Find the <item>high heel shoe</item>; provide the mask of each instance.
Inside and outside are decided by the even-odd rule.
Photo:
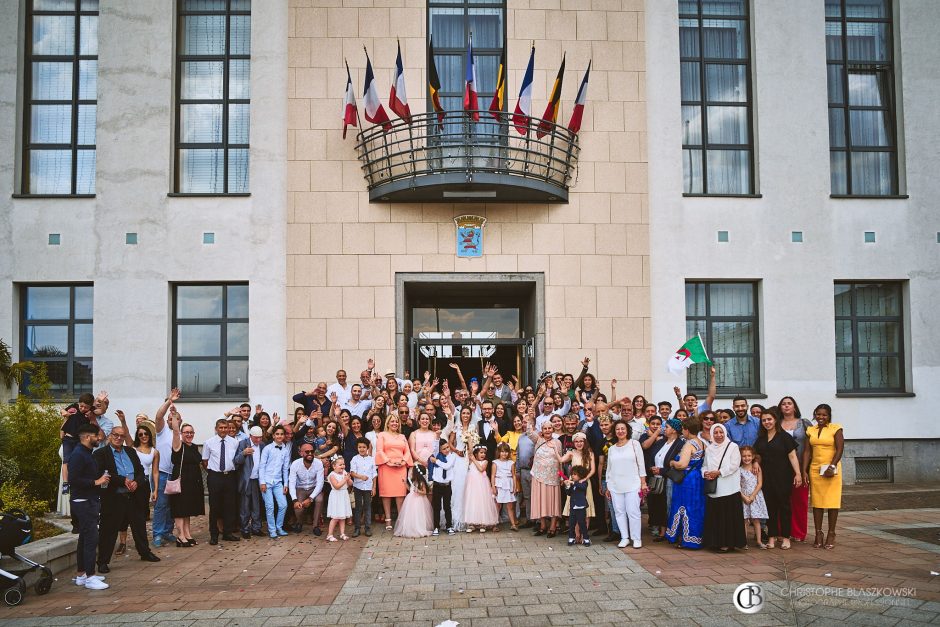
[[[192,545],[187,542],[185,542],[181,541],[177,536],[176,542],[176,546],[181,548],[183,547],[188,548],[192,546]]]
[[[191,539],[188,540],[187,543],[189,546],[195,546],[199,543],[197,541],[191,538]]]

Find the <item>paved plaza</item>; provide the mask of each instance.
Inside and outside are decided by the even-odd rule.
[[[727,555],[678,550],[665,543],[648,543],[639,551],[601,543],[586,547],[567,547],[560,537],[550,540],[523,532],[478,533],[413,540],[398,539],[383,531],[343,543],[328,543],[307,533],[273,541],[263,538],[212,547],[205,543],[190,549],[160,548],[161,564],[142,563],[135,554],[112,560],[111,589],[97,593],[75,587],[62,575],[49,595],[39,597],[31,592],[18,608],[0,607],[0,621],[12,625],[153,624],[167,627],[265,625],[436,625],[448,619],[463,625],[521,626],[606,624],[795,625],[889,625],[940,622],[940,544],[940,508],[842,513],[837,548],[831,551],[815,550],[808,544],[795,544],[791,551],[752,549]],[[757,614],[745,615],[732,605],[733,590],[744,581],[762,585],[764,606]],[[202,527],[196,537],[206,537]]]

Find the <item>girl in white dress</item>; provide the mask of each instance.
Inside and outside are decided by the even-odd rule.
[[[502,442],[497,447],[497,459],[492,463],[491,483],[496,502],[497,510],[504,506],[513,531],[518,531],[518,526],[515,516],[515,505],[516,499],[514,462],[510,458],[512,452],[508,443]]]
[[[345,470],[345,461],[341,456],[337,456],[332,462],[332,471],[328,477],[331,488],[327,509],[327,516],[330,520],[328,531],[327,541],[336,543],[337,539],[333,534],[336,524],[339,523],[340,539],[344,541],[349,539],[345,532],[346,519],[352,517],[352,510],[350,505],[348,488],[352,483],[352,477]]]

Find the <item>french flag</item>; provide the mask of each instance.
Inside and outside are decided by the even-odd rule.
[[[573,111],[567,128],[574,134],[578,133],[581,127],[584,108],[586,101],[589,76],[591,65],[590,61],[582,81],[576,99]]]
[[[371,61],[366,50],[367,62],[365,77],[363,98],[365,116],[368,121],[376,125],[381,124],[386,132],[391,129],[391,125],[390,120],[383,106],[380,101],[377,90]]]
[[[472,32],[468,41],[466,68],[466,84],[463,103],[464,110],[469,112],[474,121],[479,121],[478,100],[476,88],[477,84],[475,66],[472,50]]]
[[[403,65],[399,41],[396,63],[396,74],[395,81],[392,85],[389,99],[390,109],[403,120],[411,125],[411,114],[407,99],[405,81],[403,73]]]
[[[348,126],[357,127],[357,107],[355,99],[354,90],[348,63],[346,63],[347,73],[347,81],[343,109],[343,138],[345,140]]]
[[[518,132],[523,135],[527,135],[529,131],[529,120],[532,110],[532,87],[534,71],[534,58],[535,48],[532,46],[530,57],[523,79],[518,101],[513,114],[512,119],[513,124]]]

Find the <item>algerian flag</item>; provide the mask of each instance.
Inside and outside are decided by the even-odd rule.
[[[696,363],[712,363],[707,354],[701,337],[698,334],[682,345],[668,361],[666,366],[668,371],[673,374],[680,374]]]

